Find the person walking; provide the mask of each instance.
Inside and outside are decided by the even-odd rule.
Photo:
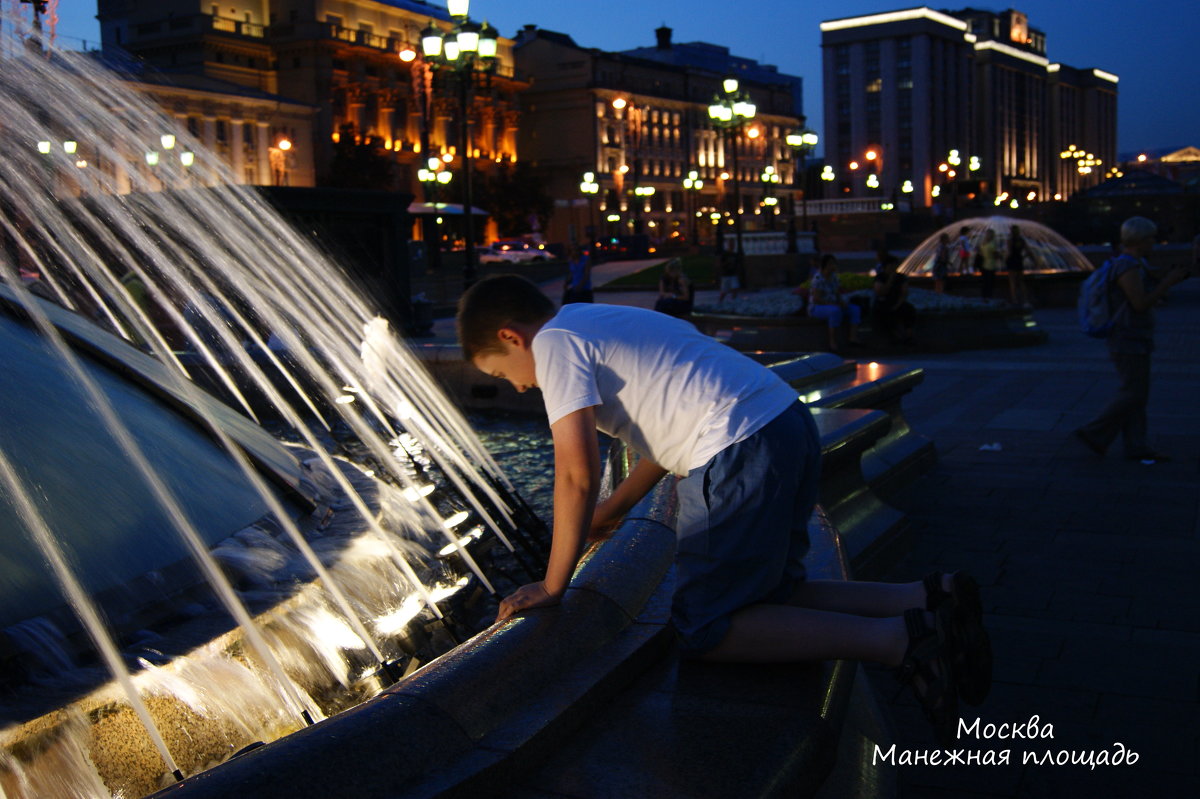
[[[562,304],[581,303],[589,303],[594,301],[591,279],[591,259],[582,249],[573,245],[568,252],[568,273],[564,282],[564,287]]]
[[[1152,221],[1142,217],[1132,217],[1123,223],[1120,236],[1121,253],[1113,263],[1109,284],[1109,302],[1116,308],[1113,330],[1107,340],[1111,358],[1121,382],[1116,395],[1097,416],[1074,432],[1075,437],[1101,458],[1119,435],[1123,436],[1124,457],[1149,465],[1170,459],[1168,455],[1153,450],[1148,443],[1146,409],[1150,391],[1151,357],[1154,347],[1154,305],[1165,297],[1172,287],[1191,275],[1187,267],[1175,267],[1157,281],[1152,277],[1146,260],[1153,248],[1157,227]]]

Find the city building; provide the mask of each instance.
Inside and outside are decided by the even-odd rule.
[[[569,36],[529,25],[516,36],[516,67],[531,85],[522,95],[520,151],[544,179],[557,207],[546,236],[555,241],[583,241],[592,233],[614,237],[644,235],[649,242],[713,240],[715,230],[734,233],[734,214],[739,211],[746,231],[787,225],[798,193],[795,155],[785,140],[802,125],[800,78],[780,74],[775,67],[733,55],[723,46],[705,43],[673,43],[670,27],[658,28],[656,46],[614,53],[579,45]],[[710,119],[709,106],[726,95],[723,80],[735,76],[738,96],[754,105],[724,127]]]
[[[1186,146],[1141,152],[1134,154],[1123,154],[1119,168],[1113,171],[1120,172],[1136,170],[1153,174],[1182,184],[1190,191],[1200,190],[1200,147]]]
[[[98,16],[104,48],[120,47],[159,72],[153,95],[219,152],[227,153],[235,174],[246,183],[368,187],[402,189],[425,199],[456,200],[465,155],[483,175],[512,166],[517,160],[518,92],[525,85],[515,80],[511,40],[499,38],[496,56],[486,73],[473,74],[466,91],[455,81],[463,75],[440,70],[422,55],[421,36],[430,27],[447,32],[454,23],[446,8],[417,0],[225,0],[209,3],[192,0],[160,0],[139,3],[128,0],[98,0]],[[349,175],[337,160],[350,143],[371,149],[359,174]],[[435,182],[424,188],[419,178],[432,156],[441,160],[438,169],[460,177],[449,186]],[[284,174],[273,173],[268,157],[285,139],[290,145],[282,162]],[[467,147],[462,146],[465,95]]]
[[[835,186],[844,197],[877,196],[886,201],[908,196],[916,205],[951,206],[984,200],[1015,207],[1027,202],[1062,199],[1103,179],[1104,170],[1115,164],[1117,76],[1097,68],[1080,69],[1050,61],[1046,53],[1046,34],[1030,26],[1025,15],[1012,9],[1000,13],[971,9],[944,12],[922,7],[827,21],[822,26],[826,158]]]
[[[193,136],[224,161],[236,182],[250,185],[311,186],[316,182],[311,148],[314,107],[262,91],[199,74],[178,74],[168,77],[155,70],[142,69],[133,85],[151,98]]]

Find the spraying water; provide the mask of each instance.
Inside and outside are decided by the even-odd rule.
[[[906,257],[898,270],[904,274],[918,276],[931,274],[942,234],[946,236],[955,252],[959,236],[965,231],[970,253],[977,253],[988,229],[995,232],[997,248],[1001,253],[1006,252],[1013,227],[1018,227],[1025,242],[1028,260],[1026,273],[1090,272],[1093,267],[1077,248],[1051,228],[1033,221],[1000,216],[967,219],[952,223],[928,237]],[[971,264],[960,264],[952,257],[951,271],[975,271]]]
[[[485,591],[494,589],[467,546],[488,529],[511,551],[516,534],[511,486],[457,410],[342,272],[279,218],[253,190],[238,186],[219,160],[114,74],[84,55],[46,52],[9,38],[0,65],[0,229],[9,246],[0,256],[1,298],[33,327],[84,397],[86,408],[145,486],[168,530],[204,576],[239,629],[180,665],[129,664],[107,628],[62,534],[46,521],[55,496],[38,496],[0,435],[0,507],[7,501],[42,555],[160,757],[159,774],[115,785],[113,776],[79,776],[80,795],[97,795],[97,784],[129,796],[208,763],[214,753],[178,755],[186,740],[201,738],[199,718],[226,712],[205,679],[252,687],[278,699],[236,702],[250,715],[222,723],[242,730],[227,740],[263,739],[323,716],[313,677],[317,672],[346,687],[362,682],[363,660],[388,667],[382,639],[402,634],[421,613],[441,620],[441,602],[470,582],[466,576],[446,574],[436,555],[455,555]],[[264,620],[228,576],[242,562],[253,575],[272,571],[264,564],[288,561],[271,536],[242,535],[264,546],[210,550],[212,535],[195,522],[178,485],[161,474],[153,452],[79,353],[80,339],[155,383],[228,457],[314,580]],[[307,474],[358,532],[351,542],[319,549],[305,524],[228,420],[207,412],[211,404],[192,380],[198,364],[253,419],[258,396],[299,441]],[[62,770],[5,754],[0,760],[0,792],[9,797],[37,795],[40,775]],[[320,427],[347,429],[382,474],[352,468],[331,453]],[[83,769],[106,758],[77,742],[46,745]],[[192,727],[155,718],[160,698],[168,693],[182,700]],[[145,354],[140,356],[81,329],[81,317]],[[59,724],[53,741],[72,742],[72,724]],[[445,488],[440,504],[428,479],[439,473]],[[473,516],[476,521],[465,536],[454,529]],[[291,712],[292,722],[278,718],[279,707]]]

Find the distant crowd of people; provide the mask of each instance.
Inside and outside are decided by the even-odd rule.
[[[804,314],[826,322],[829,351],[840,352],[845,347],[861,347],[860,324],[869,320],[872,329],[897,346],[915,344],[918,311],[909,297],[910,278],[899,271],[901,260],[881,247],[876,261],[871,292],[846,293],[839,277],[837,254],[827,253],[813,255],[806,280],[795,292],[804,295]],[[995,298],[1000,273],[1007,277],[1009,301],[1019,307],[1029,307],[1030,297],[1024,274],[1035,260],[1019,223],[1005,228],[986,227],[980,236],[968,226],[961,227],[955,240],[946,231],[938,234],[931,256],[929,271],[935,293],[946,293],[948,281],[955,276],[978,275],[980,297]],[[681,259],[673,258],[664,263],[653,309],[683,319],[692,313],[697,286],[684,271]],[[588,253],[578,248],[570,249],[562,303],[592,302],[591,269]],[[736,253],[726,250],[717,255],[714,268],[718,305],[737,298],[745,286],[744,266]],[[1200,265],[1200,237],[1196,237],[1195,258]]]
[[[944,294],[950,274],[964,275],[978,273],[981,278],[981,296],[989,299],[994,296],[996,277],[1002,265],[1008,276],[1010,299],[1013,305],[1029,306],[1029,295],[1024,276],[1030,253],[1018,224],[1010,226],[1007,247],[998,239],[995,228],[987,228],[982,239],[973,247],[969,227],[962,227],[957,239],[951,242],[949,234],[944,232],[939,235],[931,269],[935,292]]]

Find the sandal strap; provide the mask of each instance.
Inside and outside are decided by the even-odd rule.
[[[896,673],[897,679],[904,684],[910,682],[914,676],[927,670],[928,649],[930,645],[937,646],[937,631],[930,627],[925,617],[925,610],[918,608],[912,608],[905,611],[903,616],[909,641],[903,660]]]
[[[903,683],[911,686],[923,712],[933,725],[940,743],[949,744],[953,739],[954,727],[958,719],[956,681],[940,620],[935,617],[935,626],[930,626],[926,619],[926,610],[919,608],[905,610],[904,619],[909,638],[909,644],[902,663],[897,672],[897,678]],[[920,683],[913,681],[919,675]]]
[[[908,649],[912,650],[916,644],[935,631],[931,629],[926,620],[924,610],[919,608],[910,608],[904,612],[904,619],[910,643]]]

